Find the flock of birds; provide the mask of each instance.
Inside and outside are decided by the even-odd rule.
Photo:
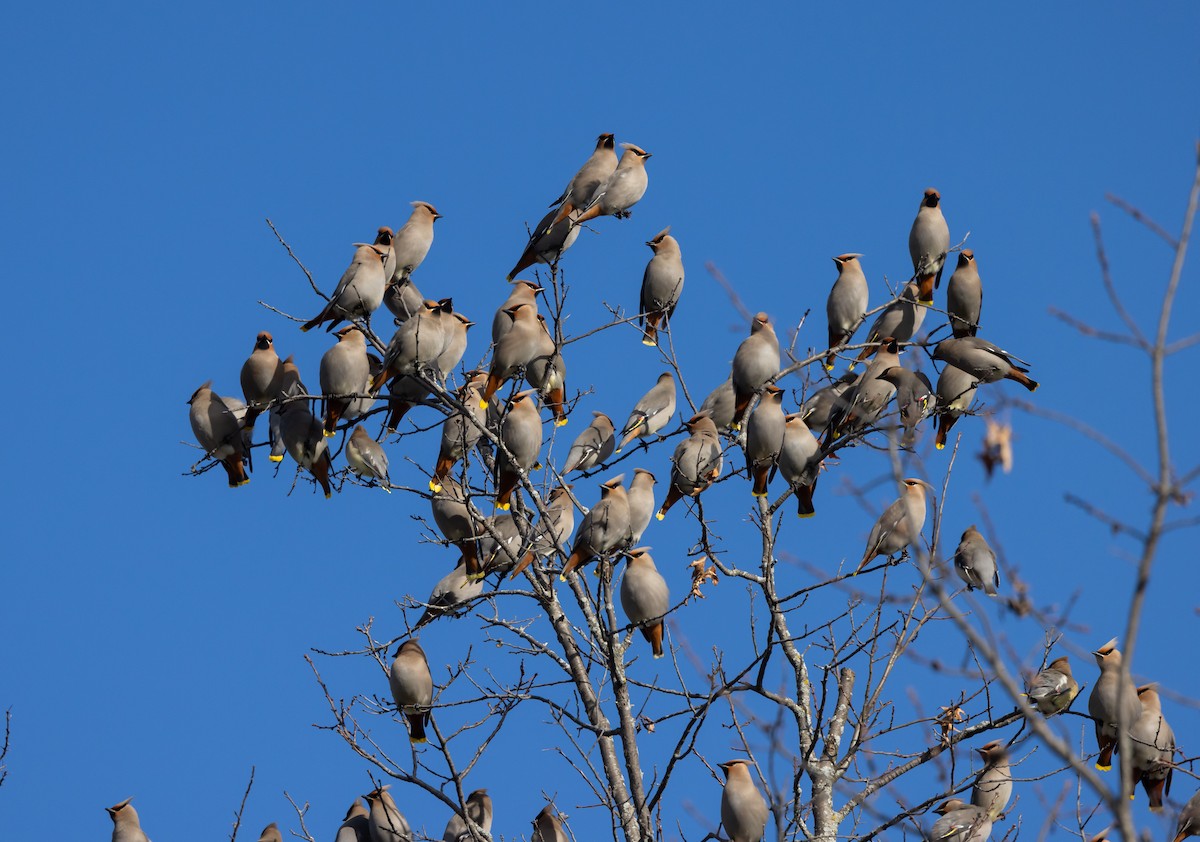
[[[387,451],[361,424],[387,385],[385,436],[416,406],[434,405],[446,414],[428,485],[433,522],[462,558],[436,586],[414,631],[477,598],[489,573],[544,577],[562,557],[561,581],[592,560],[627,559],[619,599],[631,624],[640,628],[656,658],[663,655],[663,619],[670,606],[668,584],[639,540],[655,515],[661,521],[682,498],[698,499],[722,474],[727,438],[743,449],[752,495],[765,498],[772,478],[782,474],[803,518],[814,515],[814,491],[826,457],[870,431],[895,426],[905,447],[913,445],[921,421],[936,417],[935,446],[942,449],[956,420],[969,412],[978,387],[1007,378],[1036,391],[1023,360],[978,336],[983,289],[973,251],[961,247],[944,295],[951,336],[937,343],[931,356],[943,364],[936,385],[899,358],[919,334],[952,248],[938,190],[925,190],[908,239],[914,274],[895,298],[880,308],[855,356],[849,343],[868,318],[868,284],[857,253],[833,257],[838,274],[827,299],[828,349],[815,359],[831,372],[840,358],[851,358],[847,372],[811,394],[795,412],[785,413],[779,379],[802,365],[784,368],[773,321],[759,312],[732,359],[729,376],[683,424],[687,434],[673,450],[667,494],[656,512],[655,474],[639,467],[626,487],[623,474],[601,483],[599,500],[585,510],[565,476],[599,469],[634,441],[645,447],[664,438],[677,410],[676,376],[669,370],[636,402],[621,429],[597,410],[554,475],[559,484],[542,499],[529,477],[542,466],[543,426],[539,400],[560,427],[570,411],[562,337],[538,310],[546,289],[516,275],[539,263],[555,267],[588,221],[605,215],[624,219],[646,191],[648,152],[629,143],[618,160],[613,134],[601,134],[591,155],[537,225],[508,279],[511,291],[492,317],[490,366],[468,373],[453,392],[447,388],[465,353],[471,321],[449,299],[425,299],[412,280],[433,243],[436,208],[418,201],[403,228],[380,227],[372,244],[355,244],[354,257],[323,309],[300,330],[326,325],[338,340],[321,358],[318,394],[308,392],[293,357],[279,359],[271,333],[262,331],[240,373],[244,401],[202,385],[190,398],[190,423],[205,456],[224,466],[230,488],[248,483],[256,419],[266,413],[271,462],[290,456],[331,498],[335,473],[329,438],[354,426],[343,447],[348,468],[363,481],[391,491]],[[1115,640],[1095,653],[1102,673],[1089,699],[1104,769],[1110,765],[1118,727],[1127,728],[1134,744],[1130,763],[1156,809],[1169,789],[1174,742],[1153,686],[1122,688]],[[978,750],[985,762],[968,804],[954,798],[939,806],[933,839],[985,840],[1010,799],[1011,779],[1005,746],[997,740]],[[646,346],[670,326],[685,283],[681,246],[666,228],[646,243],[654,253],[644,272],[638,316]],[[855,575],[881,555],[891,561],[918,545],[926,517],[928,482],[911,477],[873,526]],[[424,742],[434,685],[425,653],[414,635],[398,646],[389,674],[394,703],[406,717],[412,742]],[[761,840],[769,811],[744,759],[726,762],[721,822],[732,842]],[[367,796],[369,811],[355,801],[337,841],[397,842],[411,837],[407,824],[384,786]],[[966,586],[995,596],[1000,582],[995,553],[974,525],[963,533],[953,564]],[[1065,657],[1035,677],[1028,696],[1044,715],[1066,709],[1079,690]],[[114,842],[143,841],[134,809],[126,802],[113,808]],[[471,795],[465,811],[481,829],[491,828],[491,799],[481,790]],[[385,347],[371,330],[371,319],[382,305],[393,315],[397,330]],[[536,840],[566,839],[549,806],[534,822]],[[495,481],[479,490],[466,480],[467,461],[477,452]],[[1181,817],[1179,837],[1200,833],[1200,800],[1193,798]],[[499,405],[503,387],[523,381],[529,386]],[[475,504],[490,497],[496,512],[486,516]]]

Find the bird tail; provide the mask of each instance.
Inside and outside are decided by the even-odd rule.
[[[1007,379],[1011,379],[1026,387],[1029,391],[1033,392],[1037,390],[1040,384],[1036,381],[1031,379],[1027,375],[1015,368],[1013,368],[1006,376]]]
[[[310,469],[310,471],[314,477],[321,486],[326,499],[330,499],[332,495],[332,491],[329,477],[331,465],[330,457],[327,450],[322,453],[320,458],[315,461]]]

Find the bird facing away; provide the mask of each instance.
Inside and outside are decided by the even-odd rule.
[[[414,632],[436,619],[452,612],[459,606],[481,595],[483,587],[483,579],[469,580],[464,562],[460,562],[453,570],[436,583],[426,603],[427,607],[413,628]]]
[[[770,383],[765,388],[761,399],[750,416],[746,426],[745,453],[748,473],[752,481],[752,496],[765,497],[768,492],[768,483],[777,466],[785,432],[786,420],[782,405],[783,390]]]
[[[938,423],[935,445],[938,450],[944,449],[948,434],[958,419],[969,410],[975,396],[978,380],[966,372],[952,365],[945,365],[940,373],[936,388]]]
[[[361,478],[375,481],[390,494],[390,483],[388,469],[388,459],[386,453],[380,444],[373,440],[362,425],[357,425],[346,446],[347,463],[353,472]]]
[[[672,506],[684,497],[696,498],[718,478],[723,468],[723,455],[718,432],[712,420],[703,411],[693,416],[685,425],[690,435],[677,445],[673,455],[670,485],[666,499],[656,515],[657,520],[663,520]]]
[[[321,487],[327,500],[332,497],[332,486],[330,482],[331,458],[321,422],[312,414],[306,401],[295,401],[279,408],[279,432],[285,450],[301,468],[308,470]]]
[[[731,842],[762,842],[769,812],[767,804],[754,782],[749,770],[751,766],[747,760],[737,759],[718,764],[726,776],[720,807],[722,825]]]
[[[925,190],[918,212],[909,233],[909,249],[913,264],[914,276],[920,280],[920,302],[931,303],[933,289],[939,285],[945,259],[950,247],[949,229],[940,206],[941,195],[934,187]]]
[[[976,778],[972,791],[972,804],[986,811],[989,818],[994,819],[1003,814],[1011,797],[1012,789],[1011,770],[1006,747],[1002,741],[994,740],[976,750],[985,761],[985,767]]]
[[[850,340],[854,332],[863,319],[867,309],[869,300],[868,285],[859,259],[863,255],[855,253],[847,253],[832,258],[838,268],[839,273],[829,293],[826,308],[827,312],[829,352],[825,359],[825,370],[833,369],[836,349]]]
[[[659,432],[669,423],[675,412],[677,399],[676,381],[672,373],[665,372],[658,377],[655,385],[636,403],[621,431],[621,439],[615,451],[618,453],[635,438],[647,438]]]
[[[587,471],[607,460],[614,453],[614,427],[611,419],[602,412],[593,411],[593,421],[580,433],[571,446],[561,472],[564,476],[571,471]]]
[[[326,406],[325,412],[324,433],[327,437],[333,437],[338,423],[351,407],[355,400],[354,396],[365,392],[371,376],[371,365],[366,350],[365,335],[355,326],[347,326],[337,331],[338,342],[325,353],[320,362],[319,379]]]
[[[252,428],[258,415],[267,409],[270,403],[279,395],[283,382],[283,366],[275,350],[272,335],[266,331],[260,331],[257,336],[254,347],[250,356],[244,363],[240,373],[240,381],[247,407],[247,411],[244,427]]]
[[[1143,708],[1142,714],[1130,729],[1131,746],[1129,763],[1132,769],[1131,781],[1134,788],[1141,783],[1148,797],[1150,809],[1155,812],[1162,811],[1164,795],[1169,795],[1173,774],[1173,762],[1175,750],[1175,738],[1173,730],[1163,715],[1156,684],[1148,684],[1136,688]],[[1129,797],[1135,797],[1132,790]]]
[[[680,248],[676,239],[669,234],[669,226],[646,243],[655,253],[644,270],[639,306],[640,322],[643,327],[643,344],[654,347],[658,344],[657,333],[660,325],[669,325],[681,296],[685,277]]]
[[[980,587],[988,596],[996,596],[999,583],[999,573],[995,553],[975,525],[971,525],[964,532],[954,555],[955,570],[971,592]]]
[[[867,334],[866,344],[856,357],[856,362],[860,362],[872,354],[874,350],[872,343],[883,341],[889,336],[901,344],[913,339],[921,328],[927,309],[918,303],[918,286],[910,281],[899,294],[876,318]]]
[[[386,282],[384,274],[384,261],[388,250],[380,245],[355,243],[356,250],[350,266],[346,269],[328,302],[319,314],[300,328],[305,332],[326,322],[331,322],[326,330],[331,330],[344,320],[358,318],[366,319],[369,325],[370,316],[382,304]]]
[[[414,200],[411,204],[413,210],[405,224],[397,231],[392,239],[395,267],[389,281],[389,285],[399,285],[406,281],[427,256],[434,238],[434,222],[442,217],[431,203]]]
[[[780,371],[780,352],[778,338],[767,314],[759,311],[752,322],[750,335],[740,343],[733,359],[731,377],[735,395],[734,415],[731,426],[735,430],[739,429],[748,406],[755,392]]]
[[[428,487],[432,492],[440,491],[442,481],[459,461],[465,458],[478,443],[486,423],[486,410],[479,407],[484,375],[476,372],[459,391],[456,396],[463,408],[447,415],[442,425],[438,459]]]
[[[412,836],[410,827],[406,819],[400,811],[389,793],[390,785],[383,785],[364,796],[370,807],[368,822],[371,842],[411,842]]]
[[[924,373],[910,370],[901,366],[894,366],[881,371],[876,377],[892,384],[896,390],[895,400],[900,412],[900,418],[904,431],[901,441],[903,447],[912,447],[916,440],[916,431],[918,424],[931,413],[935,404],[932,386]]]
[[[261,833],[258,842],[282,842],[282,837],[276,822],[272,822],[265,827]]]
[[[494,345],[512,328],[514,321],[513,317],[509,312],[514,308],[523,304],[532,308],[534,314],[538,314],[538,294],[542,292],[543,288],[529,280],[517,280],[512,283],[512,289],[508,297],[494,313],[492,325],[492,341]]]
[[[1143,707],[1132,680],[1122,678],[1122,654],[1116,647],[1118,641],[1114,638],[1093,653],[1101,672],[1089,695],[1088,710],[1094,721],[1099,753],[1095,766],[1099,771],[1111,770],[1112,756],[1117,749],[1119,728],[1131,728],[1140,718],[1143,712]]]
[[[552,208],[532,230],[533,232],[517,262],[505,278],[511,281],[520,273],[537,263],[541,263],[553,267],[571,247],[578,237],[581,228],[577,223],[581,211],[573,211],[559,221],[555,221],[558,215],[558,208]]]
[[[1188,837],[1200,835],[1200,789],[1189,800],[1181,811],[1178,820],[1176,834],[1172,842],[1181,842]]]
[[[453,479],[446,477],[440,483],[441,489],[434,492],[430,502],[434,521],[444,538],[461,551],[469,580],[476,581],[484,577],[484,571],[479,561],[477,540],[480,534],[479,527],[480,516],[473,508],[463,487]]]
[[[598,136],[593,152],[572,178],[561,196],[549,205],[553,209],[558,208],[554,213],[552,224],[557,224],[573,213],[588,207],[619,165],[615,150],[614,135],[610,133],[603,133]],[[544,219],[538,230],[543,232],[547,226]]]
[[[959,368],[983,383],[990,383],[1005,379],[1015,380],[1033,393],[1040,384],[1027,376],[1028,368],[1019,365],[1020,359],[980,337],[967,336],[942,340],[934,351],[934,358]]]
[[[389,671],[389,682],[393,698],[397,708],[407,718],[411,742],[417,744],[427,742],[425,727],[429,720],[433,694],[433,681],[425,653],[416,638],[411,638],[398,647]]]
[[[786,415],[783,439],[779,455],[779,470],[797,496],[798,517],[805,518],[814,516],[813,496],[820,469],[819,442],[805,423],[801,412]]]
[[[148,838],[141,828],[138,813],[131,805],[132,797],[106,809],[114,825],[112,836],[112,842],[149,842]]]
[[[663,642],[664,616],[670,607],[668,586],[664,578],[658,571],[646,546],[628,550],[626,569],[620,587],[620,597],[622,608],[631,623],[640,626],[642,634],[651,645],[654,659],[664,657]]]
[[[959,255],[956,269],[949,279],[947,293],[947,308],[954,337],[975,336],[978,330],[982,303],[982,287],[973,250],[964,248]]]
[[[881,375],[890,369],[900,367],[898,342],[894,337],[888,336],[881,339],[874,348],[863,349],[868,353],[874,352],[873,359],[851,387],[844,393],[828,426],[828,434],[830,438],[862,431],[877,421],[898,391],[892,380]]]
[[[225,402],[211,390],[211,380],[200,386],[189,399],[189,420],[196,439],[207,455],[221,462],[227,474],[229,488],[241,487],[249,482],[244,465],[245,452],[241,428],[236,417]]]
[[[1045,716],[1051,716],[1069,707],[1079,692],[1079,685],[1073,676],[1068,658],[1063,656],[1050,663],[1048,667],[1037,674],[1031,681],[1027,695],[1040,712]]]
[[[334,842],[370,842],[369,812],[363,805],[359,798],[355,798],[346,813],[342,824],[339,828]]]
[[[560,580],[564,581],[578,567],[597,557],[604,557],[623,547],[629,546],[631,539],[631,519],[627,491],[622,484],[624,479],[623,473],[608,480],[601,485],[601,499],[585,515],[576,534],[570,555],[560,575]]]
[[[632,543],[638,542],[654,515],[655,507],[654,486],[657,482],[655,475],[648,470],[641,468],[636,468],[627,492],[631,516],[631,523]]]
[[[438,358],[448,349],[454,333],[453,302],[448,298],[440,301],[426,301],[418,313],[400,325],[389,342],[384,356],[382,369],[374,378],[369,389],[372,393],[377,392],[386,379],[407,376],[413,376],[437,379],[440,372],[437,367]]]
[[[570,842],[570,838],[551,805],[547,805],[539,813],[532,822],[533,830],[530,842]]]
[[[730,377],[708,394],[700,406],[700,411],[709,415],[717,429],[721,431],[732,429],[735,410],[736,400],[732,377]]]
[[[973,805],[969,805],[956,797],[944,802],[933,811],[941,816],[930,829],[929,838],[933,842],[948,840],[955,842],[986,842],[990,835],[992,823],[985,810]]]
[[[574,529],[574,505],[569,495],[570,484],[556,488],[551,491],[545,507],[546,516],[534,527],[531,545],[515,566],[510,575],[510,579],[514,578],[527,568],[534,558],[547,558],[559,551],[559,547],[569,539]]]
[[[566,370],[565,361],[559,349],[555,346],[542,317],[538,316],[544,335],[549,341],[545,352],[540,352],[530,361],[526,370],[526,378],[530,386],[536,389],[545,406],[551,410],[556,428],[568,423],[566,412],[566,393],[565,386]]]
[[[919,541],[926,516],[926,492],[933,489],[927,482],[916,478],[903,479],[903,489],[900,497],[887,508],[872,527],[863,557],[854,573],[859,573],[871,559],[881,555],[889,557],[899,552],[906,552],[908,548]]]
[[[493,809],[492,800],[485,789],[479,789],[470,793],[466,799],[465,812],[472,822],[485,833],[490,833],[493,819]],[[444,831],[443,842],[462,842],[473,838],[463,817],[456,813],[451,817]]]
[[[556,349],[554,341],[540,321],[534,305],[523,303],[504,310],[512,324],[503,334],[494,347],[487,382],[480,400],[480,406],[485,409],[499,388],[508,380],[531,365],[535,359],[555,354]]]
[[[579,216],[578,225],[598,217],[611,215],[621,220],[630,216],[630,208],[644,196],[649,181],[644,163],[651,157],[651,153],[631,143],[622,143],[623,152],[616,167],[596,192],[588,205]]]
[[[800,413],[807,427],[816,435],[824,434],[828,429],[832,417],[841,417],[846,407],[844,396],[847,392],[858,380],[860,376],[848,371],[836,380],[823,386],[812,393],[801,406]]]
[[[497,474],[496,507],[503,511],[509,510],[511,496],[522,476],[526,475],[536,467],[543,440],[541,420],[532,389],[516,394],[510,401],[500,429],[500,440],[506,451],[497,456]]]

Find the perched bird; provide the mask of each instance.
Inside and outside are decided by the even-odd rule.
[[[384,273],[384,259],[388,250],[379,245],[355,243],[356,250],[351,264],[345,271],[328,302],[319,314],[301,327],[302,333],[329,321],[327,330],[331,330],[346,319],[363,318],[369,323],[371,314],[382,304],[386,280]]]
[[[971,525],[964,532],[954,554],[954,568],[970,592],[980,587],[988,596],[996,596],[1000,578],[995,553],[975,525]]]
[[[570,842],[570,838],[552,807],[547,804],[532,821],[533,831],[530,842]]]
[[[723,467],[723,455],[720,440],[715,424],[703,411],[693,416],[685,425],[690,435],[676,447],[672,457],[671,483],[666,499],[656,515],[657,520],[663,520],[672,506],[684,496],[696,498],[719,477]]]
[[[421,310],[426,299],[409,277],[386,286],[383,303],[392,314],[395,322],[398,326]]]
[[[1112,756],[1118,747],[1119,728],[1131,728],[1140,718],[1143,712],[1143,706],[1132,680],[1122,677],[1122,654],[1116,647],[1118,639],[1114,638],[1092,653],[1100,669],[1100,676],[1092,688],[1088,701],[1088,712],[1095,722],[1095,730],[1099,751],[1096,768],[1105,772],[1111,769]]]
[[[407,375],[436,380],[440,372],[437,365],[439,358],[448,348],[455,332],[452,325],[459,324],[453,317],[453,300],[448,298],[437,302],[427,300],[419,313],[399,325],[385,351],[382,370],[372,380],[370,390],[373,394],[378,391],[385,380]],[[465,341],[465,325],[463,329]]]
[[[510,578],[514,578],[529,566],[535,558],[545,559],[557,553],[574,531],[574,505],[569,494],[572,485],[566,485],[552,490],[544,507],[547,515],[535,525],[533,531],[531,544],[512,571]]]
[[[325,436],[333,436],[338,423],[350,408],[355,396],[366,391],[371,375],[371,365],[367,355],[365,335],[355,326],[347,326],[337,331],[338,342],[323,355],[320,363],[319,380],[326,407],[325,411],[324,432]]]
[[[646,192],[648,180],[644,162],[651,157],[650,153],[631,143],[622,143],[623,152],[617,166],[600,187],[579,216],[577,224],[581,224],[594,218],[611,215],[619,219],[627,218],[631,215],[629,209],[641,199]],[[564,216],[561,208],[558,215]]]
[[[1156,683],[1137,687],[1138,697],[1142,705],[1142,714],[1130,729],[1130,756],[1129,761],[1132,771],[1131,781],[1134,789],[1140,781],[1148,797],[1150,810],[1157,812],[1162,810],[1164,795],[1169,795],[1173,774],[1173,763],[1175,748],[1175,738],[1173,730],[1163,715]],[[1132,790],[1129,797],[1135,796]]]
[[[434,492],[431,501],[432,514],[436,525],[446,540],[453,544],[462,554],[468,578],[472,581],[483,579],[485,572],[480,564],[477,542],[480,533],[479,524],[482,517],[469,502],[466,490],[456,481],[448,477],[442,479],[440,490]]]
[[[390,493],[390,482],[388,472],[388,458],[382,446],[373,440],[362,425],[357,425],[346,446],[347,463],[353,472],[362,478],[376,480],[382,489]]]
[[[627,564],[620,588],[620,597],[622,608],[631,623],[640,627],[644,637],[651,645],[654,659],[663,657],[663,618],[669,609],[669,591],[666,581],[657,569],[647,547],[639,547],[626,552]]]
[[[388,791],[391,784],[381,786],[364,796],[370,807],[368,822],[371,842],[412,842],[412,835],[410,827],[406,819],[400,811]]]
[[[944,802],[933,811],[942,816],[932,826],[928,838],[934,842],[942,840],[954,840],[954,842],[987,842],[992,828],[992,821],[984,809],[968,804],[957,798],[953,798]]]
[[[916,429],[920,422],[932,412],[935,404],[933,388],[925,374],[919,371],[912,371],[902,366],[894,366],[881,371],[876,377],[892,384],[896,390],[895,399],[899,408],[900,418],[904,431],[901,441],[902,446],[911,447],[916,441]]]
[[[816,435],[827,433],[831,418],[838,417],[844,412],[846,404],[843,397],[860,376],[848,371],[837,379],[816,390],[802,404],[799,412],[808,428]]]
[[[240,374],[240,380],[247,407],[244,427],[252,428],[257,418],[279,394],[283,381],[283,365],[275,351],[272,334],[262,330],[257,336],[254,348],[250,356],[243,365]]]
[[[536,358],[554,356],[556,349],[554,341],[540,321],[533,305],[521,304],[503,311],[513,322],[494,347],[487,382],[480,400],[480,407],[485,409],[499,388],[508,380],[521,371],[525,371]]]
[[[188,400],[190,425],[197,440],[208,456],[221,462],[227,474],[229,488],[236,488],[248,483],[244,461],[246,454],[240,425],[235,415],[223,400],[211,390],[211,381],[207,381],[198,388]]]
[[[677,399],[676,381],[672,373],[665,372],[658,377],[655,385],[636,403],[621,431],[621,439],[615,451],[618,453],[635,438],[647,438],[659,432],[669,423],[675,412]]]
[[[747,463],[747,471],[752,481],[752,496],[763,497],[767,496],[769,479],[776,469],[783,442],[786,422],[782,404],[783,390],[770,383],[765,388],[761,399],[750,416],[746,426],[745,454]]]
[[[512,281],[518,274],[537,263],[553,266],[574,243],[581,229],[577,222],[581,211],[574,211],[555,223],[559,210],[553,207],[536,225],[518,261],[506,276],[506,280]]]
[[[330,476],[332,470],[331,459],[321,421],[312,414],[307,401],[294,401],[279,407],[279,426],[280,436],[285,450],[301,468],[308,470],[321,487],[326,499],[330,499],[332,495]]]
[[[1200,835],[1200,790],[1189,799],[1181,811],[1178,820],[1176,834],[1172,842],[1181,842],[1188,837]]]
[[[436,583],[426,603],[426,608],[412,629],[414,633],[425,625],[440,617],[452,612],[459,606],[477,597],[482,593],[483,585],[482,577],[473,581],[468,578],[465,562],[460,562],[453,570]]]
[[[1003,742],[999,740],[993,740],[977,750],[986,764],[975,780],[972,791],[972,804],[985,810],[990,819],[994,819],[1002,815],[1010,800],[1012,791],[1012,779],[1007,750]]]
[[[622,483],[624,479],[623,474],[612,478],[601,484],[601,498],[585,515],[576,534],[572,549],[560,575],[560,581],[566,581],[566,577],[578,567],[597,557],[604,557],[623,547],[629,546],[631,542],[631,519],[627,492]]]
[[[509,509],[511,496],[521,477],[535,468],[543,441],[541,420],[532,390],[516,394],[510,401],[500,429],[500,440],[507,452],[501,452],[497,459],[497,485],[495,502],[498,509],[505,511]]]
[[[269,460],[277,463],[282,461],[286,450],[281,431],[281,411],[288,403],[295,402],[287,399],[300,398],[309,394],[301,379],[299,371],[292,354],[281,363],[281,382],[277,396],[277,402],[271,406],[269,417],[269,438],[271,446]]]
[[[114,825],[112,836],[112,842],[149,842],[148,838],[141,828],[138,813],[131,805],[132,797],[106,809]]]
[[[531,307],[535,316],[538,312],[537,296],[544,289],[531,281],[523,280],[512,281],[512,289],[509,295],[500,307],[495,311],[491,331],[492,341],[495,345],[510,330],[514,323],[513,315],[509,311],[518,306],[523,304]]]
[[[561,196],[549,205],[553,209],[557,207],[552,224],[557,224],[574,212],[587,208],[618,166],[618,161],[614,148],[614,135],[610,133],[603,133],[598,136],[593,153],[572,178]],[[545,230],[546,219],[538,229]]]
[[[385,279],[389,285],[395,272],[397,255],[393,244],[395,233],[389,226],[380,226],[377,230],[377,234],[373,244],[383,250],[383,262]]]
[[[947,308],[954,337],[975,336],[978,330],[982,303],[982,287],[973,250],[964,248],[959,255],[956,269],[948,281],[947,298]]]
[[[944,449],[949,432],[959,418],[969,410],[979,382],[975,377],[952,365],[947,365],[942,368],[936,387],[938,426],[935,442],[936,449]]]
[[[950,247],[949,230],[940,206],[940,194],[934,187],[926,190],[909,235],[909,249],[913,264],[914,276],[921,280],[920,302],[932,303],[932,290],[939,285],[945,259]]]
[[[825,359],[825,370],[830,370],[834,367],[835,350],[850,340],[865,315],[869,302],[868,285],[860,261],[861,254],[847,253],[832,258],[838,268],[839,273],[829,293],[826,308],[827,312],[829,352]]]
[[[735,412],[736,399],[732,377],[730,377],[706,396],[700,407],[700,411],[709,415],[718,430],[723,431],[732,429]]]
[[[653,473],[643,468],[637,468],[627,490],[631,519],[632,543],[637,543],[648,526],[654,514],[655,508],[655,501],[653,488],[657,481]]]
[[[660,324],[668,326],[680,299],[684,283],[684,270],[680,248],[676,239],[669,234],[669,226],[646,243],[655,253],[644,270],[639,304],[640,322],[643,326],[643,345],[657,346],[657,332]]]
[[[572,444],[561,472],[564,476],[574,470],[586,471],[606,461],[614,453],[614,427],[611,419],[602,412],[593,411],[593,421],[580,434]]]
[[[551,351],[539,354],[532,359],[526,369],[526,378],[530,386],[536,389],[544,404],[551,411],[556,428],[568,423],[566,412],[566,365],[558,346],[550,345]],[[543,317],[538,316],[546,336],[550,336]]]
[[[863,557],[854,573],[859,573],[871,559],[881,555],[889,557],[897,553],[907,553],[908,548],[919,541],[926,516],[926,491],[933,488],[926,482],[916,478],[905,478],[901,496],[887,508],[872,527]]]
[[[740,758],[718,764],[727,776],[721,800],[721,823],[731,842],[762,842],[769,812],[767,803],[756,786],[751,775],[749,762]]]
[[[397,709],[404,714],[408,722],[411,743],[417,744],[426,742],[425,727],[429,720],[433,696],[433,681],[425,653],[416,638],[409,638],[397,650],[389,671],[389,684]]]
[[[442,425],[438,459],[428,487],[432,492],[440,491],[442,481],[459,461],[463,459],[478,443],[486,424],[486,411],[479,407],[483,378],[477,371],[459,391],[456,396],[463,408],[447,415]]]
[[[862,431],[876,422],[896,394],[897,389],[891,380],[880,376],[890,369],[900,367],[899,355],[900,349],[895,337],[883,337],[875,347],[872,360],[850,389],[846,390],[828,425],[829,441],[836,437]]]
[[[820,444],[804,421],[802,411],[785,416],[784,434],[779,454],[779,470],[796,494],[799,518],[811,517],[814,513],[813,496],[820,469]]]
[[[1056,659],[1034,677],[1030,684],[1027,695],[1040,712],[1046,716],[1051,716],[1068,708],[1079,692],[1079,685],[1073,676],[1068,658],[1064,656]]]
[[[916,284],[909,282],[900,293],[877,317],[867,334],[865,347],[859,352],[855,362],[860,362],[870,356],[874,348],[873,343],[885,341],[888,336],[901,344],[912,340],[922,326],[927,308],[918,305],[918,289]]]
[[[485,833],[490,833],[493,819],[493,809],[492,800],[485,789],[479,789],[469,793],[464,806],[464,811],[471,821]],[[444,831],[443,842],[459,842],[473,838],[462,815],[456,813],[451,817]]]
[[[502,574],[512,569],[523,555],[522,536],[513,514],[502,512],[483,519],[480,524],[479,555],[480,563],[486,574],[500,570]]]
[[[342,824],[339,828],[334,842],[370,842],[369,812],[362,804],[361,799],[355,798],[347,811]]]
[[[405,224],[397,231],[392,239],[392,245],[395,255],[395,268],[390,278],[390,285],[398,285],[407,280],[412,273],[425,259],[431,247],[434,236],[434,222],[443,217],[431,204],[421,201],[410,202],[413,210]]]
[[[973,376],[982,383],[990,383],[1005,379],[1014,380],[1033,392],[1040,385],[1025,374],[1029,369],[1016,364],[1023,361],[980,337],[969,336],[942,340],[935,349],[933,357],[954,366]]]
[[[755,392],[780,371],[780,348],[774,329],[767,314],[760,311],[754,318],[749,336],[739,345],[732,362],[732,380],[735,396],[734,416],[731,426],[735,430],[739,429],[748,406]]]
[[[261,833],[258,842],[282,842],[282,837],[276,822],[272,822],[265,827]]]

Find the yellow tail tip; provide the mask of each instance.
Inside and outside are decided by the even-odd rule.
[[[442,490],[442,485],[434,480],[430,480],[428,484],[429,490],[434,493],[440,493]]]
[[[666,515],[661,512],[657,512],[655,518],[656,516],[656,520],[660,521],[664,520]]]
[[[801,513],[797,516],[802,519],[806,519],[811,518],[815,516],[815,511],[810,513]]]
[[[509,511],[511,505],[507,503],[497,503],[496,508],[502,511]]]
[[[1129,796],[1129,800],[1135,800],[1135,794],[1131,793]]]
[[[331,499],[332,497],[332,493],[330,492],[324,494],[325,499]]]
[[[752,496],[756,498],[760,498],[767,497],[767,492],[756,492],[752,491]]]
[[[531,469],[535,470],[539,470],[543,469],[543,465],[540,461],[535,462]]]
[[[945,443],[936,443],[934,447],[938,450],[944,450],[945,448]]]
[[[657,347],[657,342],[649,340],[650,339],[643,338],[642,343],[644,346],[653,347]]]
[[[857,362],[851,362],[848,367],[847,371],[849,372],[853,372],[857,364]]]
[[[489,405],[488,401],[480,399],[479,404],[479,409],[487,409]]]
[[[655,659],[659,659],[664,657],[666,653],[655,653],[657,654],[653,654],[653,658]]]
[[[833,364],[829,363],[825,363],[824,366],[825,371],[831,371],[833,370],[835,366]]]
[[[919,300],[918,303],[923,306],[930,306],[934,303],[932,298],[928,300]]]
[[[1100,763],[1096,763],[1095,768],[1100,771],[1106,772],[1111,770],[1111,765],[1101,765]]]
[[[567,582],[567,578],[565,573],[561,573],[559,577],[559,581],[564,583]]]
[[[568,422],[568,417],[563,417],[555,420],[555,427],[560,427],[565,426]]]
[[[336,434],[336,432],[327,431],[323,430],[323,436],[327,438],[334,437]]]
[[[278,456],[272,455],[268,457],[270,462],[278,463],[283,461],[283,455]]]
[[[421,737],[423,738],[412,738],[411,741],[412,744],[423,744],[428,742],[427,738]]]

